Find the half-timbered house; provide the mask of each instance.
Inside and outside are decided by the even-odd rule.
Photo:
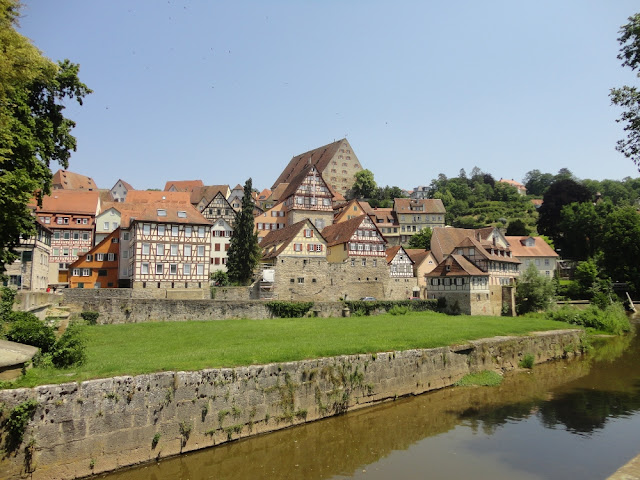
[[[395,246],[387,248],[386,253],[387,266],[389,266],[390,274],[391,278],[409,278],[414,277],[413,265],[413,261],[402,246]]]
[[[284,202],[284,209],[286,213],[289,224],[294,224],[306,218],[310,219],[319,230],[333,223],[333,209],[332,204],[333,194],[316,168],[312,165],[307,165],[296,177],[292,179],[287,188],[283,194]]]
[[[25,290],[41,291],[47,289],[49,282],[49,258],[51,251],[51,244],[52,232],[49,228],[38,221],[35,221],[36,233],[28,237],[20,237],[19,245],[14,248],[18,257],[14,262],[5,265],[5,285],[16,289]]]

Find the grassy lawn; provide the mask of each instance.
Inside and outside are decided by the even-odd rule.
[[[504,335],[523,335],[533,331],[549,330],[576,327],[563,323],[537,318],[450,316],[429,312],[418,312],[400,316],[384,315],[367,317],[248,320],[227,320],[204,322],[174,322],[89,326],[83,327],[87,340],[88,361],[82,366],[66,370],[43,369],[33,368],[13,386],[27,386],[123,375],[132,375],[167,370],[196,370],[215,367],[229,367],[290,361],[329,356],[445,346],[475,339]]]

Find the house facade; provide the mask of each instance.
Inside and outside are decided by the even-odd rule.
[[[227,271],[227,267],[226,267],[230,242],[233,231],[233,227],[224,218],[220,218],[215,220],[211,229],[211,239],[212,243],[211,248],[210,267],[210,271],[214,272],[218,270]]]
[[[29,237],[21,238],[16,250],[18,257],[14,262],[5,266],[6,283],[9,287],[23,290],[42,291],[47,289],[49,284],[49,258],[51,251],[51,245],[52,231],[44,225],[36,221],[36,233]]]
[[[419,233],[422,229],[429,228],[444,227],[446,211],[441,199],[418,199],[396,198],[394,202],[393,210],[399,226],[399,244],[404,244],[408,243],[412,235]]]
[[[69,288],[117,288],[119,283],[120,230],[117,228],[86,253],[82,254],[76,261],[70,264],[69,269]]]
[[[112,232],[119,228],[121,220],[121,215],[115,204],[102,204],[102,211],[96,216],[95,225],[95,236],[94,243],[98,244]]]
[[[433,255],[429,250],[417,249],[405,249],[405,250],[414,263],[413,265],[414,271],[414,276],[417,280],[417,286],[419,290],[419,294],[420,298],[425,299],[427,298],[427,281],[425,275],[435,269],[438,263]]]
[[[110,190],[111,198],[114,200],[112,201],[118,203],[126,201],[127,192],[134,190],[132,186],[123,180],[119,179]]]
[[[283,194],[284,202],[284,210],[286,213],[288,224],[292,225],[306,219],[310,219],[319,230],[333,223],[333,210],[332,201],[333,195],[324,180],[322,176],[313,165],[308,165],[290,182],[288,187]]]
[[[276,205],[270,209],[254,217],[255,228],[259,239],[263,238],[271,231],[283,229],[288,225],[287,214],[284,203],[283,202]]]
[[[554,277],[557,267],[559,256],[541,237],[523,236],[505,236],[514,255],[523,265],[524,270],[533,262],[541,275],[550,278]]]

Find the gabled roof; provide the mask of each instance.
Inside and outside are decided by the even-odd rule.
[[[124,186],[127,191],[130,191],[135,189],[127,182],[121,179],[118,179],[115,183],[111,190],[116,187],[117,184],[120,183]]]
[[[526,190],[525,186],[519,182],[514,180],[515,179],[504,179],[502,178],[498,181],[500,182],[508,184],[518,189],[522,189]]]
[[[268,200],[274,201],[275,202],[280,202],[282,198],[283,199],[284,199],[283,195],[284,191],[288,188],[289,183],[281,183],[274,189],[273,189],[271,194]]]
[[[361,225],[365,219],[368,219],[368,215],[363,215],[335,224],[330,225],[324,228],[322,232],[323,237],[326,239],[328,247],[348,242],[353,234]],[[372,223],[382,240],[384,238],[373,222]]]
[[[484,256],[487,260],[519,264],[520,262],[516,257],[506,255],[511,250],[497,246],[482,244],[473,237],[466,237],[454,248],[454,252],[459,247],[474,247],[476,255]],[[502,255],[498,255],[498,253],[491,253],[491,251],[504,253]]]
[[[386,258],[387,264],[390,264],[400,251],[401,250],[407,257],[412,262],[410,263],[415,263],[413,259],[408,254],[406,250],[401,246],[393,246],[386,249]]]
[[[422,213],[435,214],[446,214],[446,210],[441,199],[423,199],[401,198],[396,198],[394,201],[393,211],[403,214],[408,213],[415,213],[416,211],[411,209],[412,206],[422,206],[423,208]]]
[[[405,249],[405,251],[417,267],[431,254],[430,250],[418,249]]]
[[[121,227],[127,229],[135,222],[144,222],[167,223],[181,224],[212,225],[209,221],[188,202],[156,201],[157,202],[137,203],[133,204],[129,203],[120,203],[113,207],[121,213]],[[162,216],[158,215],[158,210],[164,210],[167,214]]]
[[[196,205],[204,198],[207,203],[210,203],[213,198],[220,192],[226,198],[230,195],[229,185],[212,185],[210,186],[202,186],[194,187],[191,191],[190,200],[193,205]]]
[[[377,208],[369,210],[368,214],[374,223],[378,224],[393,225],[399,225],[397,218],[392,208]],[[379,220],[383,220],[380,223]]]
[[[559,256],[541,237],[523,236],[507,236],[506,238],[510,245],[510,248],[514,256],[519,258],[530,257],[557,257]],[[530,238],[535,241],[534,246],[529,247],[525,245],[525,241]]]
[[[113,202],[113,197],[110,190],[100,189],[98,190],[101,204],[104,203],[109,202]]]
[[[258,198],[259,201],[264,201],[268,199],[272,192],[270,189],[266,188],[259,193]]]
[[[425,275],[429,277],[441,277],[480,276],[489,276],[489,273],[484,272],[478,268],[472,263],[464,257],[460,255],[451,255],[441,262],[430,272]]]
[[[282,200],[283,200],[295,194],[298,188],[303,182],[306,178],[309,173],[315,168],[313,165],[306,165],[301,170],[290,182],[287,187],[282,194]],[[319,176],[324,185],[324,186],[328,188],[327,184],[322,177],[319,171],[316,170]],[[336,194],[329,189],[334,195]]]
[[[54,189],[77,190],[97,191],[98,188],[93,179],[90,177],[79,174],[66,170],[59,169],[52,177],[52,186]]]
[[[184,192],[154,191],[147,191],[135,190],[128,193],[126,200],[123,205],[150,203],[167,202],[182,203],[190,203],[190,192]]]
[[[309,219],[305,219],[279,230],[270,231],[261,241],[258,245],[265,250],[273,247],[277,247],[275,249],[263,255],[264,260],[277,257],[295,238],[299,233],[302,228],[312,228],[319,239],[323,240],[325,239]]]
[[[181,181],[167,181],[165,185],[164,191],[169,191],[172,186],[177,190],[175,191],[184,192],[190,192],[194,190],[194,188],[204,186],[202,180],[185,180]]]
[[[315,165],[318,171],[323,172],[338,150],[340,146],[347,139],[342,139],[329,144],[309,151],[293,157],[273,185],[272,190],[276,189],[279,184],[284,183],[289,183],[309,164]]]
[[[75,214],[96,216],[99,204],[99,191],[71,190],[66,190],[60,189],[58,190],[52,190],[51,194],[43,197],[42,202],[42,206],[36,209],[36,212],[41,213],[43,212],[55,214]]]
[[[242,185],[238,184],[231,190],[235,191],[236,190],[240,190],[244,191],[244,187]]]

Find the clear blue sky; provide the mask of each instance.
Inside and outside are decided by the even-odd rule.
[[[453,177],[476,166],[498,177],[520,179],[533,168],[552,173],[566,166],[579,178],[606,179],[640,176],[636,167],[615,150],[615,141],[623,136],[622,126],[614,122],[620,112],[609,103],[609,88],[640,81],[617,60],[619,29],[640,6],[637,0],[439,1],[238,1],[24,0],[20,31],[53,60],[68,58],[81,65],[80,78],[94,91],[80,108],[69,102],[68,115],[77,122],[78,151],[71,157],[70,170],[93,177],[100,188],[109,188],[121,177],[139,189],[162,188],[167,180],[201,179],[207,184],[242,184],[251,175],[256,188],[270,187],[291,157],[346,136],[364,167],[372,170],[379,185],[395,185],[406,188],[428,183],[440,173]]]

